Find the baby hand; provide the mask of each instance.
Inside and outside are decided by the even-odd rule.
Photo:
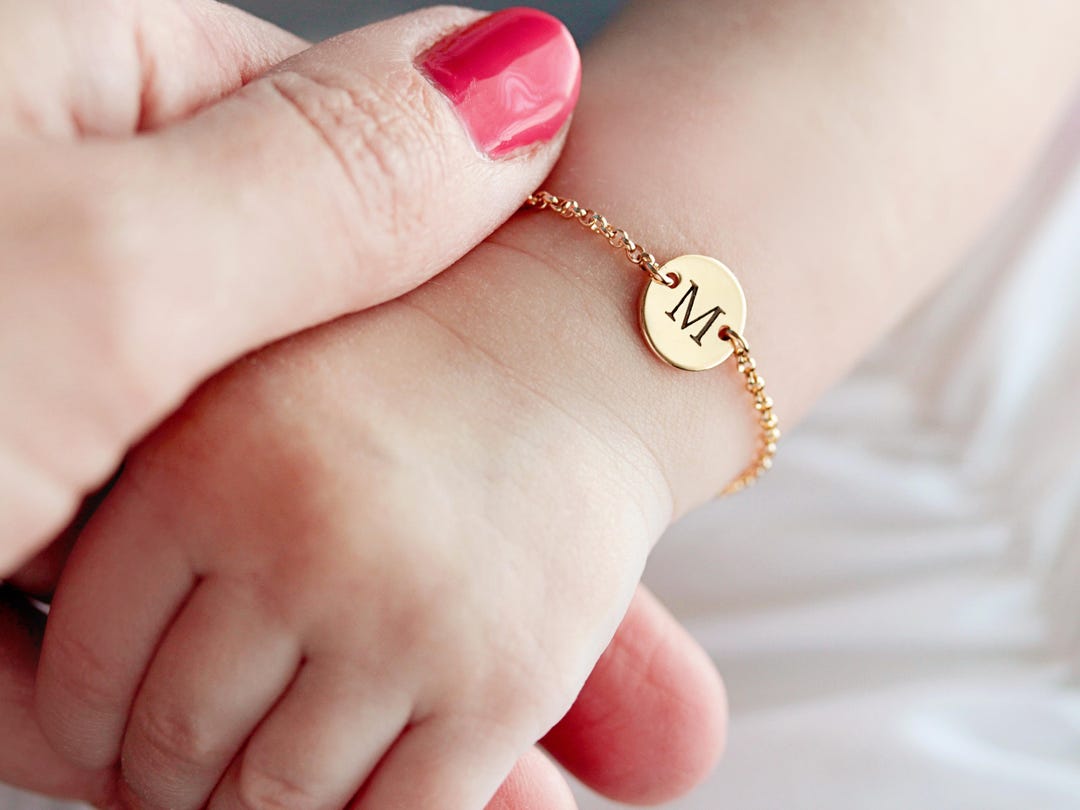
[[[534,285],[553,289],[559,274],[544,263],[491,242],[475,252],[442,281],[398,302],[294,338],[242,362],[209,384],[133,454],[122,476],[81,537],[62,578],[50,616],[39,680],[39,707],[44,728],[57,748],[88,768],[120,761],[130,797],[138,807],[210,808],[338,808],[420,808],[475,810],[483,806],[522,754],[564,714],[619,623],[652,544],[670,518],[671,500],[654,454],[626,423],[598,404],[578,358],[560,379],[535,358],[559,351],[558,340],[580,341],[557,324],[532,322],[519,307],[536,299]],[[630,367],[642,361],[640,346],[621,334],[611,339]],[[598,351],[580,356],[622,374]]]
[[[634,803],[653,803],[669,799],[696,783],[713,764],[723,739],[724,694],[708,657],[653,597],[640,587],[625,618],[570,712],[545,739],[545,746],[563,765],[605,796]],[[119,796],[119,769],[112,766],[93,771],[78,768],[60,758],[43,737],[33,711],[33,683],[45,617],[12,587],[0,587],[0,740],[0,782],[57,798],[79,800],[101,808],[130,808]],[[562,776],[540,752],[533,748],[517,765],[486,810],[571,810],[575,806]]]

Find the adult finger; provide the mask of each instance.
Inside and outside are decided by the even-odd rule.
[[[130,0],[107,3],[73,3],[68,0],[38,0],[32,3],[0,0],[0,136],[43,136],[52,139],[72,139],[99,136],[119,137],[165,125],[225,96],[273,66],[309,46],[304,41],[270,23],[215,0]]]
[[[548,15],[522,8],[484,17],[453,7],[414,13],[337,37],[305,51],[196,117],[117,152],[123,164],[140,172],[130,202],[140,207],[138,241],[154,261],[140,280],[144,296],[137,300],[157,348],[149,374],[166,376],[162,390],[196,378],[242,350],[343,313],[374,305],[406,291],[453,262],[508,217],[549,170],[558,152],[558,139],[576,98],[580,63],[567,29]],[[162,331],[161,314],[183,312]]]
[[[189,119],[135,139],[20,143],[0,196],[15,215],[0,222],[0,236],[10,260],[0,283],[0,424],[35,425],[51,413],[55,426],[0,438],[0,513],[12,516],[0,533],[0,572],[58,529],[79,495],[108,474],[126,444],[169,410],[202,378],[249,349],[303,328],[384,301],[412,288],[454,261],[510,215],[553,166],[577,94],[579,55],[565,27],[543,13],[520,8],[488,16],[456,8],[434,8],[351,32],[309,49]]]
[[[567,716],[542,740],[545,747],[563,766],[596,791],[614,800],[647,805],[669,801],[697,785],[712,770],[722,751],[725,739],[727,712],[724,688],[708,655],[646,589],[640,586],[622,623]]]
[[[539,750],[532,748],[521,758],[494,798],[488,804],[485,810],[576,810],[577,805],[567,783],[554,765]]]

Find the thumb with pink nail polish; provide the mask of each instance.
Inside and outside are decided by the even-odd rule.
[[[571,35],[557,19],[533,8],[512,8],[492,15],[444,38],[421,56],[420,67],[449,99],[479,149],[494,159],[502,157],[522,147],[552,139],[567,121],[577,100],[580,84],[580,59]]]
[[[24,269],[0,291],[0,343],[41,350],[0,368],[0,391],[18,391],[0,409],[7,425],[39,425],[43,414],[54,415],[29,442],[17,439],[31,470],[0,492],[0,577],[28,559],[69,521],[82,495],[102,485],[130,443],[181,402],[198,382],[246,352],[284,336],[403,294],[453,263],[515,212],[553,167],[578,95],[581,58],[567,29],[553,17],[527,8],[488,14],[449,6],[427,9],[347,33],[311,47],[221,4],[208,4],[195,34],[174,26],[178,42],[193,39],[236,84],[204,88],[208,55],[195,49],[190,65],[176,64],[177,44],[166,36],[146,41],[146,63],[168,62],[178,99],[144,97],[157,106],[136,116],[144,129],[97,139],[92,150],[28,138],[6,163],[0,198],[42,226],[14,231],[6,247]],[[63,481],[67,489],[44,498],[27,481]],[[68,368],[54,379],[26,378],[21,369]],[[78,283],[55,270],[62,267],[97,268]],[[269,53],[299,52],[264,73]],[[54,317],[42,318],[26,302],[47,301]],[[122,350],[114,350],[102,335],[123,335]],[[116,125],[86,119],[88,133]],[[87,213],[55,217],[50,208]]]

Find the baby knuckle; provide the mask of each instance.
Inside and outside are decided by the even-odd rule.
[[[442,155],[445,148],[437,136],[436,114],[428,103],[429,89],[415,70],[395,71],[375,81],[354,73],[329,75],[301,74],[288,70],[269,75],[268,86],[294,108],[336,163],[346,185],[350,221],[363,224],[365,249],[387,256],[416,223],[443,168]]]
[[[314,787],[294,779],[272,764],[249,755],[241,761],[236,784],[236,796],[239,806],[245,810],[318,810],[324,805],[316,794]]]
[[[213,757],[214,749],[208,733],[189,711],[168,707],[156,707],[134,715],[124,750],[124,771],[128,775],[143,766],[157,777],[164,771],[176,773],[186,773],[198,770]]]
[[[64,714],[52,719],[61,727],[69,726],[73,715],[70,709],[73,702],[82,713],[103,714],[115,709],[118,696],[115,667],[102,655],[99,648],[85,639],[58,626],[47,639],[48,665],[43,671],[44,692],[52,698],[58,695],[62,700],[48,702],[68,707]]]

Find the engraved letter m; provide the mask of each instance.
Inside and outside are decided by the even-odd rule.
[[[690,336],[700,347],[702,339],[719,316],[726,313],[721,307],[716,306],[695,318],[691,318],[699,286],[691,279],[689,288],[671,311],[666,312],[673,322],[677,322],[675,317],[681,307],[686,303],[686,310],[683,315],[681,329],[686,330],[704,319],[706,322],[697,334]]]

